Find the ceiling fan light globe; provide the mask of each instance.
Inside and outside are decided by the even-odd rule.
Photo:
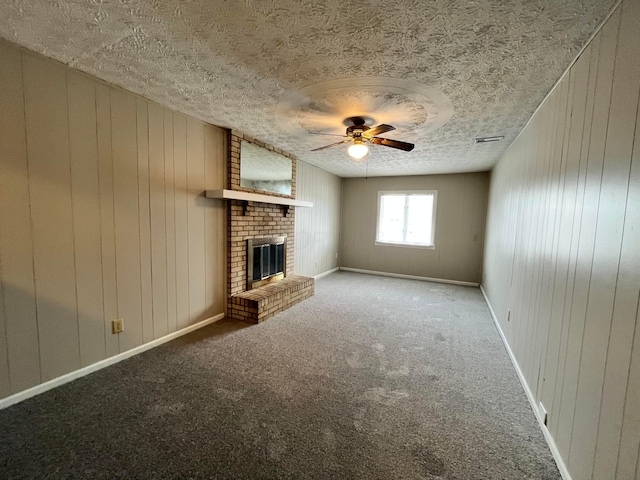
[[[367,146],[361,143],[357,143],[352,145],[348,148],[348,154],[353,158],[357,160],[361,159],[368,154],[369,150]]]

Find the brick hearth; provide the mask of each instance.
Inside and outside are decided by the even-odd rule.
[[[231,317],[254,323],[259,323],[288,308],[314,295],[314,278],[291,275],[283,279],[283,280],[232,296]]]

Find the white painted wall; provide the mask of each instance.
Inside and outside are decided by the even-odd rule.
[[[640,329],[638,325],[638,305],[640,298],[640,86],[640,1],[625,0],[562,80],[492,172],[488,215],[483,284],[508,343],[537,402],[542,402],[549,413],[548,429],[573,479],[631,480],[640,477]]]
[[[176,113],[39,56],[0,41],[0,255],[0,399],[126,351],[225,311],[225,208],[222,200],[206,200],[203,190],[224,188],[225,131]],[[115,336],[111,332],[111,320],[124,317],[125,332]]]
[[[338,267],[339,263],[338,253],[339,249],[341,192],[341,178],[316,167],[298,160],[297,165],[296,195],[297,199],[313,202],[313,208],[296,208],[295,243],[295,273],[300,275],[315,276]]]
[[[341,242],[341,267],[476,283],[480,282],[487,196],[489,174],[480,173],[394,177],[343,178]],[[378,193],[385,190],[438,190],[434,250],[405,247],[375,245]]]

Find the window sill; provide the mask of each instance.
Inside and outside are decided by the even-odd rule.
[[[417,244],[399,243],[385,242],[375,241],[374,246],[383,246],[400,247],[420,249],[424,249],[435,250],[435,245],[421,245]]]

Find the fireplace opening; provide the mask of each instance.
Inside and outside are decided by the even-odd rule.
[[[279,280],[285,277],[286,273],[286,236],[279,236],[275,237],[257,238],[247,240],[247,289],[252,289],[264,284]]]

